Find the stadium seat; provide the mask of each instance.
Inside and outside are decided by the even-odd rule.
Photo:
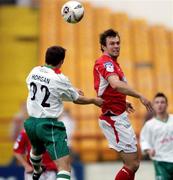
[[[58,32],[59,27],[60,13],[54,13],[60,11],[60,8],[62,4],[61,1],[51,0],[52,1],[45,0],[41,0],[40,7],[40,19],[39,23],[40,29],[40,39],[39,58],[39,64],[44,64],[44,55],[47,48],[49,46],[57,44],[58,40],[59,40],[58,38],[59,30]]]
[[[111,16],[112,14],[110,10],[106,8],[95,8],[94,11],[94,19],[93,17],[94,24],[95,26],[93,30],[94,36],[94,60],[96,60],[101,54],[99,41],[99,37],[100,33],[101,33],[106,29],[111,28],[111,25],[112,21]]]
[[[0,20],[1,24],[0,28],[1,50],[0,48],[1,60],[1,66],[2,68],[0,80],[1,86],[0,92],[3,96],[0,96],[0,100],[3,105],[0,111],[0,117],[11,117],[17,110],[20,102],[26,98],[26,90],[25,81],[26,75],[31,68],[37,64],[38,60],[37,61],[38,47],[38,9],[32,9],[27,7],[7,6],[2,6],[0,9]]]
[[[145,95],[148,99],[152,99],[153,95],[155,91],[154,73],[154,65],[152,60],[152,56],[150,48],[151,48],[149,32],[149,27],[145,20],[132,20],[131,23],[131,35],[133,38],[133,40],[131,44],[133,51],[133,57],[135,64],[135,69],[134,69],[136,76],[136,87],[138,91]],[[144,114],[146,110],[141,104],[138,100],[138,108],[137,110],[139,114]]]
[[[95,139],[86,139],[81,141],[80,142],[79,144],[80,148],[80,156],[82,161],[87,162],[94,162],[98,160],[99,158],[98,148],[99,146],[99,141],[98,141]]]
[[[5,166],[9,165],[12,160],[13,156],[13,152],[12,148],[13,150],[12,146],[13,148],[13,143],[9,142],[2,142],[4,143],[0,143],[0,152],[1,156],[0,161],[0,166]]]
[[[170,56],[170,50],[169,46],[170,46],[168,39],[168,30],[164,29],[166,28],[162,26],[156,26],[152,27],[150,32],[151,37],[151,41],[153,48],[153,52],[152,50],[153,55],[154,67],[155,80],[157,85],[157,91],[159,91],[164,92],[167,96],[170,102],[172,102],[173,100],[173,95],[172,76],[171,61],[172,63]],[[172,112],[173,112],[173,109],[168,109]],[[172,108],[172,106],[168,107],[171,108]]]
[[[89,138],[92,139],[98,139],[102,137],[103,135],[100,129],[98,124],[98,120],[92,119],[86,119],[78,121],[78,124],[76,130],[76,138],[83,139]]]

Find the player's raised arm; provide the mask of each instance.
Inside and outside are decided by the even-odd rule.
[[[149,111],[153,111],[152,105],[151,102],[139,93],[128,85],[126,82],[120,81],[117,75],[112,75],[108,77],[108,81],[111,87],[119,92],[123,93],[123,94],[137,98],[139,98],[141,102],[146,108]]]

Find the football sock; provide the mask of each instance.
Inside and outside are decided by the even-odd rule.
[[[123,167],[118,173],[115,178],[115,180],[134,180],[135,174],[134,172],[126,167]]]
[[[55,180],[70,180],[70,172],[63,170],[62,170],[58,172],[57,175],[57,179]]]
[[[42,171],[41,164],[42,159],[42,155],[35,155],[31,152],[33,151],[30,151],[30,161],[34,168],[34,171],[38,173]]]

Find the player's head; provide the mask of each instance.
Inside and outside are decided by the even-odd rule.
[[[154,96],[153,103],[153,107],[156,114],[161,114],[166,113],[168,105],[168,100],[164,93],[159,92]]]
[[[46,64],[54,66],[61,65],[63,62],[65,57],[65,53],[66,51],[63,47],[59,46],[52,46],[48,48],[46,52],[45,60]]]
[[[101,51],[104,52],[108,53],[111,56],[117,58],[119,56],[120,50],[120,37],[117,31],[116,31],[112,29],[109,29],[105,31],[101,34],[100,35],[100,39]]]

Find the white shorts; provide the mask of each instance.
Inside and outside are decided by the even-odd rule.
[[[44,173],[40,176],[39,180],[56,180],[56,172],[54,171],[47,171],[43,172]],[[25,173],[25,180],[33,180],[32,177],[32,173]]]
[[[117,116],[105,116],[101,118],[103,119],[99,119],[99,125],[103,132],[109,143],[109,147],[116,150],[117,152],[123,151],[126,153],[130,153],[137,152],[137,148],[136,144],[137,144],[136,136],[132,127],[130,123],[126,112],[123,113]]]

